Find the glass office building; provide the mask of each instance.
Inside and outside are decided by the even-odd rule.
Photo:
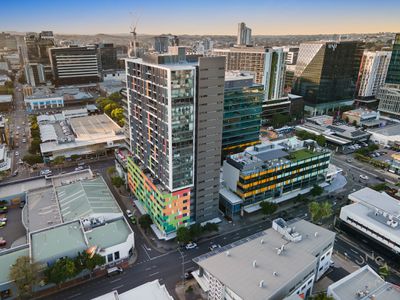
[[[400,84],[400,33],[396,34],[393,46],[392,54],[386,79],[386,83],[393,84]]]

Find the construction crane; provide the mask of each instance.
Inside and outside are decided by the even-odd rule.
[[[134,24],[134,22],[132,22],[132,26],[130,26],[130,32],[133,36],[133,41],[130,42],[130,47],[128,55],[130,57],[137,57],[137,46],[138,48],[137,36],[136,31],[137,25],[139,21],[139,16]],[[130,14],[132,14],[131,12]],[[133,20],[133,17],[132,18]]]

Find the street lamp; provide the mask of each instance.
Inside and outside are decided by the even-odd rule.
[[[179,245],[177,249],[180,254],[182,258],[182,273],[183,283],[183,287],[185,284],[185,280],[184,265],[184,256],[179,247]]]

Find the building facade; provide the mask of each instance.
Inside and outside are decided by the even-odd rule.
[[[99,44],[98,48],[100,57],[102,71],[107,70],[113,70],[118,69],[117,54],[117,50],[112,43],[101,43],[103,44]]]
[[[394,118],[399,119],[400,117],[400,84],[385,84],[384,86],[380,87],[378,91],[377,98],[379,100],[378,111],[384,114]]]
[[[256,83],[264,85],[266,99],[276,99],[282,97],[285,80],[284,79],[285,67],[284,58],[285,56],[282,48],[267,49],[262,47],[241,47],[237,47],[226,49],[213,49],[213,55],[218,56],[226,56],[226,65],[225,67],[227,71],[241,71],[254,72],[255,76],[254,82]]]
[[[313,115],[323,113],[330,109],[334,109],[344,105],[352,104],[356,94],[356,86],[361,59],[363,51],[363,44],[355,41],[348,41],[344,42],[317,42],[301,43],[295,71],[295,81],[292,93],[303,96],[306,103],[306,109]]]
[[[237,43],[237,45],[251,45],[252,43],[251,36],[252,32],[251,28],[247,27],[245,23],[243,22],[239,23],[238,24]]]
[[[25,74],[25,76],[27,83],[33,87],[35,87],[46,82],[46,77],[44,65],[37,63],[27,63],[24,68]]]
[[[101,78],[100,70],[102,69],[98,52],[95,46],[87,46],[83,47],[71,46],[69,47],[49,48],[51,65],[55,83],[57,85],[65,85],[82,84],[99,82]]]
[[[131,189],[146,212],[150,214],[157,228],[153,228],[161,239],[172,237],[178,226],[187,226],[192,222],[206,220],[217,215],[218,197],[219,174],[218,170],[221,150],[224,71],[224,58],[209,58],[189,57],[181,56],[152,55],[141,59],[132,59],[127,61],[127,86],[130,144],[132,155],[128,160],[128,182]]]
[[[255,84],[253,81],[254,76],[250,73],[232,72],[227,72],[225,76],[225,87],[224,106],[223,129],[222,152],[222,161],[228,155],[241,152],[248,147],[260,143],[260,134],[261,120],[262,104],[264,96],[262,84]]]
[[[386,79],[386,83],[391,84],[400,84],[400,33],[397,33],[394,39],[392,53]]]
[[[391,56],[391,51],[365,51],[362,58],[361,63],[359,75],[358,92],[358,97],[363,98],[375,97],[379,88],[385,83],[387,73]]]
[[[271,143],[265,143],[248,148],[244,152],[228,156],[223,165],[223,177],[224,185],[221,191],[221,195],[222,205],[227,215],[233,215],[243,211],[249,213],[260,209],[259,203],[263,201],[281,202],[290,198],[280,198],[283,196],[298,191],[293,197],[297,195],[301,191],[321,183],[325,181],[325,176],[328,170],[331,155],[330,151],[318,147],[314,141],[299,141],[295,138]]]
[[[178,36],[174,35],[162,35],[158,36],[155,36],[154,39],[154,48],[156,52],[161,53],[167,53],[168,51],[168,47],[173,46],[179,46],[179,40]]]

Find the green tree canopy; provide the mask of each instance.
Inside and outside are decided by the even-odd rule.
[[[65,161],[65,156],[58,156],[53,159],[53,163],[57,165],[63,164]]]
[[[28,151],[30,152],[28,153],[35,154],[40,153],[40,148],[41,140],[39,138],[35,137],[34,137],[31,142],[31,144]]]
[[[182,226],[177,229],[177,241],[183,244],[186,244],[190,242],[191,241],[191,237],[189,229],[186,227]]]
[[[311,218],[313,222],[317,222],[323,219],[332,215],[332,205],[328,202],[327,201],[320,203],[314,201],[309,204],[309,211],[311,215]]]
[[[77,258],[76,256],[75,261],[76,269],[80,272],[84,270],[85,269],[89,270],[91,272],[98,266],[103,266],[106,262],[106,261],[104,257],[96,253],[92,256],[88,255],[86,251],[81,251],[83,252],[79,252]]]
[[[117,103],[113,102],[108,104],[104,107],[104,111],[106,114],[111,116],[111,112],[115,109],[120,108],[120,107]]]
[[[328,297],[325,293],[322,293],[318,294],[319,295],[309,297],[308,299],[313,300],[336,300],[333,297],[329,296]]]
[[[111,94],[107,97],[111,100],[117,102],[121,100],[122,99],[122,95],[118,92],[116,92]]]
[[[9,276],[10,281],[14,281],[17,287],[19,295],[22,299],[28,299],[32,298],[33,292],[33,287],[39,282],[39,278],[38,265],[30,262],[30,258],[27,256],[22,256],[17,259],[15,263],[11,266]],[[1,272],[6,272],[6,270],[2,270]]]
[[[326,144],[326,140],[325,136],[321,135],[319,135],[315,137],[315,140],[319,146],[325,146]]]
[[[25,155],[22,160],[28,164],[32,166],[33,165],[38,163],[42,163],[43,161],[42,157],[39,155],[27,154],[29,155]]]
[[[119,188],[124,185],[125,182],[124,182],[123,178],[119,177],[120,176],[116,176],[111,178],[112,183],[115,187]]]
[[[44,272],[45,276],[46,276],[47,282],[54,283],[58,285],[66,281],[71,278],[75,277],[79,272],[79,270],[76,266],[75,261],[68,257],[60,259],[57,262],[47,268]]]
[[[114,108],[116,109],[112,110],[111,114],[111,118],[115,119],[117,120],[122,119],[124,118],[123,111],[124,113],[124,109],[122,108]]]
[[[315,197],[318,196],[320,196],[323,192],[324,191],[323,188],[318,185],[314,185],[312,189],[311,190],[311,195]]]
[[[270,215],[274,213],[277,210],[278,206],[277,204],[269,202],[270,201],[264,201],[260,203],[261,210],[264,215]]]
[[[145,214],[141,216],[140,217],[138,221],[140,225],[143,229],[147,230],[149,229],[151,224],[153,223],[151,218],[150,215],[146,214]]]

